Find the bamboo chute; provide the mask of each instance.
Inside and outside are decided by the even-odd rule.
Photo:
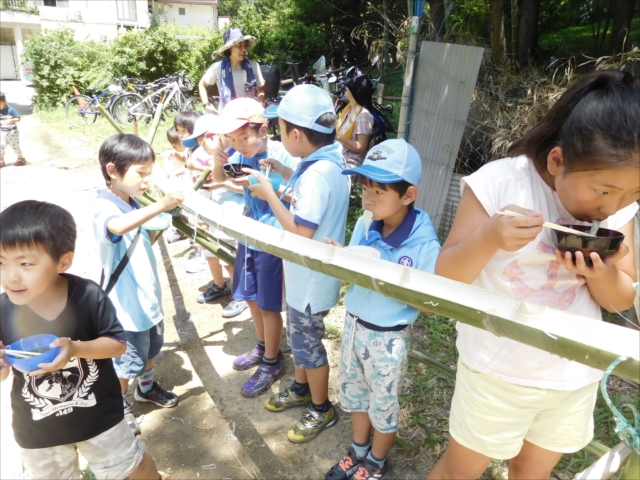
[[[292,234],[225,211],[223,207],[190,190],[184,190],[185,198],[183,208],[198,215],[201,220],[218,228],[228,236],[287,260],[397,299],[421,309],[427,309],[436,313],[592,367],[603,370],[620,356],[629,357],[613,371],[620,377],[640,384],[640,332],[548,307],[500,295],[472,286],[378,259],[374,259]],[[170,191],[173,187],[167,179],[159,177],[156,182],[161,190]]]

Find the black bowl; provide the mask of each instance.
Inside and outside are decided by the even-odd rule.
[[[584,256],[585,262],[588,266],[592,266],[592,262],[590,256],[590,252],[596,252],[603,259],[614,253],[625,238],[624,234],[618,231],[601,228],[596,232],[596,238],[556,230],[552,230],[552,238],[555,246],[562,252],[571,252],[575,264],[575,252],[580,251]],[[591,226],[577,225],[562,225],[567,227],[587,233],[590,233]]]
[[[223,166],[224,171],[227,176],[231,178],[237,178],[244,177],[250,174],[242,170],[245,168],[252,169],[251,165],[245,164],[230,164],[228,163]]]

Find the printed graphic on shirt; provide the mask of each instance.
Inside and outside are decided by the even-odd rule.
[[[398,263],[401,265],[409,267],[412,267],[413,263],[412,259],[410,257],[406,256],[402,256],[399,260]]]
[[[29,377],[25,375],[25,381],[22,393],[25,400],[33,407],[31,411],[33,420],[37,421],[54,414],[58,416],[65,415],[72,412],[74,407],[86,408],[96,405],[95,393],[91,393],[91,387],[98,379],[99,373],[95,361],[91,359],[85,359],[86,365],[79,358],[72,358],[62,369],[35,377]]]
[[[511,291],[516,298],[525,299],[534,303],[545,305],[562,310],[565,310],[576,301],[578,287],[579,288],[586,283],[585,278],[579,275],[575,275],[577,282],[567,289],[562,291],[556,291],[558,280],[558,275],[561,265],[555,258],[555,247],[541,241],[536,245],[536,249],[539,254],[554,255],[554,256],[549,262],[546,273],[546,281],[537,289],[526,284],[521,277],[527,277],[526,271],[521,266],[517,258],[508,264],[502,272],[509,280],[510,287]],[[566,224],[571,222],[567,219],[561,218],[555,221],[560,224]]]

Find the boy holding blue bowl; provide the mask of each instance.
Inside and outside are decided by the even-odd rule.
[[[73,261],[77,226],[69,212],[54,204],[28,200],[10,206],[0,214],[0,283],[5,292],[0,295],[0,381],[6,380],[11,369],[5,346],[21,340],[27,345],[30,336],[48,334],[58,337],[48,347],[59,347],[59,354],[48,363],[38,363],[36,370],[26,373],[15,368],[11,395],[14,434],[22,453],[23,464],[30,478],[81,478],[77,451],[85,457],[97,478],[112,479],[128,477],[134,479],[169,478],[159,472],[139,437],[135,437],[124,418],[120,388],[112,360],[125,352],[126,337],[112,304],[100,287],[92,281],[66,273]]]

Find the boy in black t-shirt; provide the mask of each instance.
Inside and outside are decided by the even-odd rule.
[[[145,446],[132,432],[124,420],[119,382],[111,360],[126,351],[125,336],[110,300],[95,282],[65,273],[70,268],[74,254],[77,226],[69,212],[53,204],[29,200],[12,205],[0,214],[0,283],[5,292],[0,295],[0,380],[5,381],[11,369],[5,354],[4,346],[31,335],[52,334],[60,337],[50,345],[61,347],[58,356],[50,363],[41,363],[38,370],[25,374],[15,369],[11,394],[14,435],[21,449],[24,467],[31,478],[80,478],[77,450],[87,459],[94,474],[99,478],[166,479],[166,475],[159,473],[151,456],[144,452]]]

